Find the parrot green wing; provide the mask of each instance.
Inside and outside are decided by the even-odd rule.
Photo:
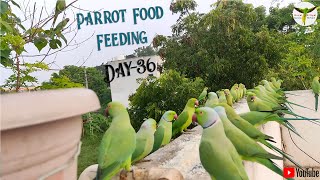
[[[199,95],[198,100],[200,101],[204,100],[207,94],[208,93],[204,91]]]
[[[233,124],[245,133],[250,137],[254,139],[260,139],[258,138],[267,139],[272,139],[273,137],[263,134],[262,132],[257,129],[251,124],[247,121],[241,118],[242,117],[238,117],[232,120],[229,118]]]
[[[173,127],[173,136],[182,131],[183,130],[182,128],[185,124],[189,118],[189,116],[188,111],[184,110],[178,117],[178,118],[175,122],[174,120]]]
[[[143,137],[139,136],[136,141],[136,147],[134,153],[132,155],[132,163],[136,162],[137,161],[141,160],[141,159],[146,147],[147,141],[146,137]]]
[[[154,143],[152,152],[153,152],[159,149],[160,148],[164,138],[165,132],[165,127],[163,126],[159,126],[156,131],[154,135]]]
[[[213,146],[210,141],[204,140],[202,140],[199,149],[200,159],[203,166],[210,175],[213,176],[217,179],[229,179],[238,180],[242,180],[244,179],[240,176],[235,164],[229,153],[226,153],[226,150],[223,148],[218,148],[218,145],[214,150]],[[225,176],[220,178],[214,176],[214,174],[219,174],[219,176]],[[214,159],[213,161],[213,153],[216,157],[220,158],[218,159]],[[220,164],[224,167],[216,167],[220,165]],[[218,168],[221,168],[220,173],[218,169]]]
[[[132,158],[130,157],[134,151],[136,142],[135,137],[135,130],[131,127],[124,128],[120,128],[110,127],[106,132],[103,137],[102,141],[99,148],[98,160],[99,168],[102,174],[106,174],[109,176],[116,174],[118,170],[123,167],[127,160]],[[101,176],[104,177],[106,176]]]

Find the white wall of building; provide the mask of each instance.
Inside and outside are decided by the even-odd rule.
[[[120,102],[127,107],[129,107],[129,101],[128,99],[131,94],[135,93],[140,84],[137,83],[137,79],[142,78],[146,78],[151,74],[156,77],[160,76],[157,65],[162,63],[161,57],[157,56],[144,56],[146,57],[141,57],[119,60],[119,57],[113,61],[108,62],[107,64],[113,67],[115,73],[114,78],[110,83],[111,92],[112,100]],[[143,67],[138,62],[142,63],[141,59],[144,60],[144,64],[146,69],[144,73],[141,74],[137,71],[143,72]],[[113,75],[112,73],[112,69],[111,67],[108,68],[109,78],[111,80]],[[128,75],[127,68],[125,64],[130,65],[130,75]],[[149,70],[154,70],[153,62],[155,66],[155,70],[152,72],[148,71],[148,66],[147,62],[149,59]],[[120,73],[119,73],[115,72],[117,68]],[[124,77],[121,73],[124,72]],[[121,72],[121,65],[123,70]],[[130,64],[131,61],[131,66]],[[119,78],[118,75],[119,74]]]

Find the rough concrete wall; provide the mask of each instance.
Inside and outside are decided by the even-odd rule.
[[[201,137],[202,128],[198,126],[192,130],[193,132],[189,134],[184,134],[179,137],[173,141],[169,144],[162,148],[145,158],[145,160],[151,160],[147,162],[142,162],[135,165],[142,168],[158,167],[165,168],[174,168],[179,170],[183,175],[186,180],[193,180],[197,179],[202,180],[210,180],[208,173],[204,170],[201,164],[199,156],[199,145]],[[271,180],[281,180],[282,177],[272,172],[268,169],[263,166],[256,163],[245,162],[245,167],[249,176],[250,180]],[[281,142],[281,138],[279,125],[271,123],[266,124],[261,130],[274,137],[276,141]],[[240,102],[234,105],[235,110],[239,113],[248,112],[249,110],[245,99],[242,99]],[[282,161],[277,161],[277,164],[282,168]],[[281,147],[280,143],[276,146]]]
[[[292,133],[291,134],[293,141],[291,139],[288,130],[281,126],[282,131],[282,135],[285,151],[289,154],[293,155],[296,160],[303,168],[312,167],[320,171],[320,163],[319,165],[320,159],[320,126],[310,122],[306,121],[292,121],[293,126],[297,129],[298,133],[304,138],[304,140],[298,136]],[[298,95],[298,96],[288,94],[288,100],[307,107],[311,109],[308,109],[296,106],[292,106],[295,113],[311,118],[320,118],[320,111],[316,112],[314,109],[315,100],[314,96],[310,90],[302,90],[298,91],[287,92]],[[286,160],[284,162],[285,166],[294,167],[292,163]],[[301,147],[300,148],[314,158],[315,160],[313,160],[301,151],[298,147]],[[319,177],[312,179],[320,179]],[[293,140],[297,146],[294,145]],[[302,178],[296,178],[299,179],[304,179]]]

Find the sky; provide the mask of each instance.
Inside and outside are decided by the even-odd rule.
[[[173,16],[169,9],[171,0],[122,0],[112,1],[90,0],[80,0],[73,5],[77,8],[71,8],[67,10],[66,15],[72,20],[69,22],[75,21],[75,15],[78,13],[88,14],[86,10],[103,12],[104,11],[109,11],[111,12],[115,10],[126,9],[125,22],[121,22],[109,24],[101,24],[88,26],[82,25],[80,30],[71,32],[65,36],[69,40],[74,37],[75,32],[78,32],[72,42],[70,40],[70,46],[59,52],[47,57],[44,62],[49,63],[52,70],[33,73],[33,75],[38,78],[39,84],[44,81],[48,81],[52,73],[57,71],[67,65],[72,65],[92,67],[105,63],[118,55],[126,55],[131,54],[139,47],[145,46],[151,43],[153,38],[156,34],[167,35],[171,35],[171,26],[175,23],[178,18],[177,14]],[[97,48],[97,34],[108,34],[126,32],[131,32],[133,31],[145,31],[148,38],[148,44],[118,46],[114,47],[104,47],[104,41],[99,52]],[[145,8],[154,7],[159,6],[163,8],[164,14],[161,19],[148,19],[143,21],[138,19],[137,24],[133,24],[133,8]],[[36,10],[35,18],[39,18],[41,6],[45,6],[48,13],[53,12],[56,0],[15,0],[24,10],[29,1],[29,7],[33,8],[34,3],[36,2],[37,12]],[[23,60],[26,62],[33,62],[42,60],[43,56],[33,56],[34,55],[45,54],[49,50],[44,48],[40,53],[33,45],[28,45],[26,48],[27,53],[23,53]],[[198,4],[197,11],[205,13],[211,10],[210,5],[217,1],[215,0],[196,0],[197,4]],[[271,0],[244,0],[245,3],[251,3],[256,7],[262,5],[268,9],[273,1]],[[4,84],[6,79],[12,74],[11,70],[0,67],[0,85]],[[280,7],[293,3],[299,2],[299,0],[278,0]],[[23,12],[15,8],[14,11],[19,17],[23,17]],[[31,25],[30,21],[25,21],[24,24],[27,28]],[[71,28],[75,30],[77,29],[77,24],[73,23]],[[73,0],[67,0],[67,4],[73,2]],[[27,56],[32,56],[34,57],[25,57]]]

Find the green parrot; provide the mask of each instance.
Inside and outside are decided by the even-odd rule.
[[[225,97],[226,95],[227,104],[232,107],[233,105],[233,97],[230,92],[229,89],[224,89]]]
[[[232,86],[232,88],[230,90],[231,94],[233,97],[234,102],[238,102],[238,96],[236,86]]]
[[[173,124],[173,129],[172,136],[178,135],[176,134],[180,133],[184,132],[183,131],[187,129],[187,128],[192,122],[192,116],[195,110],[195,106],[199,106],[199,103],[197,99],[195,98],[190,98],[187,103],[183,111],[178,117],[178,118]]]
[[[52,25],[53,27],[59,14],[61,14],[66,8],[66,1],[64,0],[57,0],[55,8],[54,18],[53,21],[53,25]]]
[[[270,160],[273,159],[283,159],[283,158],[268,152],[263,148],[255,141],[231,123],[229,119],[228,119],[224,108],[220,106],[218,106],[213,109],[218,113],[218,114],[223,124],[224,129],[227,137],[228,137],[235,147],[242,158],[244,160],[260,163],[281,176],[283,175],[283,173],[281,169],[275,164]],[[279,149],[276,150],[278,150],[287,157],[292,159]],[[293,162],[296,164],[298,163]]]
[[[154,135],[154,142],[152,152],[153,152],[159,149],[160,147],[165,145],[169,143],[172,137],[172,121],[178,117],[175,111],[166,111],[161,118],[158,124],[158,126]]]
[[[151,118],[150,118],[145,121],[144,121],[139,130],[136,134],[136,147],[134,152],[132,155],[132,163],[134,163],[142,159],[148,155],[152,150],[154,143],[154,134],[156,130],[157,124],[155,120]]]
[[[236,88],[237,95],[237,99],[240,100],[241,98],[241,93],[239,88],[239,84],[234,84],[234,85]]]
[[[201,93],[198,98],[198,101],[202,102],[202,101],[206,99],[208,87],[205,87]]]
[[[209,92],[208,94],[208,98],[205,104],[206,107],[210,107],[215,104],[218,104],[219,103],[219,99],[216,93],[214,92]]]
[[[311,9],[307,8],[297,8],[295,7],[294,9],[301,13],[303,13],[302,17],[302,21],[305,26],[306,22],[307,14],[315,10],[317,7],[309,8]]]
[[[311,85],[313,93],[315,94],[315,109],[317,112],[318,108],[318,102],[320,91],[320,89],[319,76],[315,76],[317,77],[314,77]]]
[[[256,96],[256,94],[249,92],[247,94],[247,101],[250,111],[262,111],[273,112],[277,110],[287,110],[287,108],[280,105],[276,103],[271,102],[263,100]]]
[[[217,91],[217,93],[219,97],[219,102],[222,103],[227,103],[227,101],[224,91]]]
[[[271,83],[266,80],[262,80],[261,83],[262,84],[263,84],[267,91],[268,90],[270,92],[277,92],[271,87]]]
[[[284,126],[291,131],[297,135],[301,137],[301,136],[296,130],[293,125],[288,121],[291,120],[307,120],[303,118],[288,118],[280,117],[278,114],[270,112],[263,112],[255,111],[252,111],[248,112],[239,114],[241,118],[245,119],[247,121],[251,124],[255,126],[255,127],[259,127],[261,125],[265,124],[270,121],[274,121]],[[316,119],[310,119],[313,120],[318,120]]]
[[[244,91],[245,86],[241,83],[239,84],[240,98],[243,98],[245,94]]]
[[[276,87],[278,89],[282,88],[281,87],[281,85],[283,81],[281,80],[277,80],[273,77],[272,76],[271,81],[275,88]]]
[[[136,135],[135,131],[130,122],[129,114],[126,109],[121,103],[117,102],[110,102],[107,106],[106,111],[106,115],[108,115],[112,118],[112,122],[110,126],[105,133],[100,144],[98,151],[98,163],[97,180],[109,180],[115,175],[123,168],[128,171],[131,169],[131,158],[136,146]]]
[[[220,104],[213,105],[212,109],[213,108],[217,106],[223,106],[227,114],[228,119],[238,128],[241,130],[250,137],[255,140],[264,143],[266,140],[274,142],[272,139],[274,138],[265,134],[264,134],[247,121],[240,117],[235,111],[232,107],[225,103],[218,103]]]
[[[241,158],[238,153],[236,149],[232,143],[227,137],[222,123],[218,115],[212,108],[206,107],[203,107],[196,109],[195,113],[193,116],[193,120],[202,126],[203,130],[199,148],[199,153],[201,162],[204,168],[210,175],[212,180],[247,180],[249,179],[243,166]]]

